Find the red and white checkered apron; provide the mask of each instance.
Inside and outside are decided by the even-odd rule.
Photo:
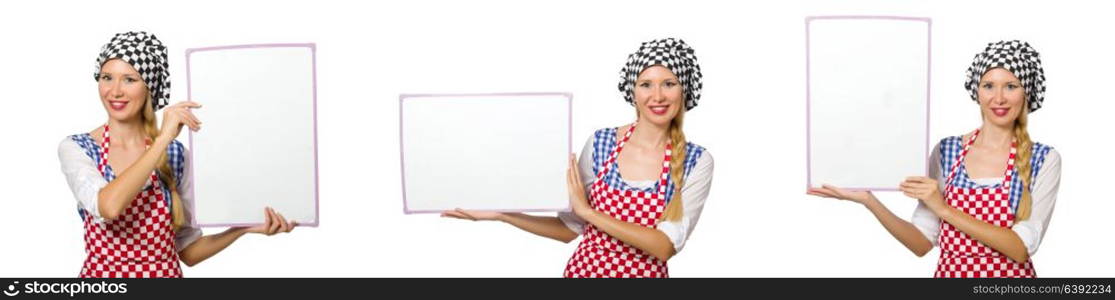
[[[156,174],[152,171],[148,187],[138,193],[133,201],[116,220],[106,220],[102,223],[94,223],[92,213],[86,213],[84,219],[86,251],[87,256],[80,274],[84,278],[92,278],[177,277],[182,277],[179,261],[175,246],[175,234],[172,229],[170,211],[162,188]],[[109,147],[109,129],[106,124],[103,131],[102,152],[98,169],[104,177],[108,163]]]
[[[564,277],[669,277],[666,262],[656,258],[605,233],[591,224],[586,224],[584,232],[584,237],[573,255],[568,262],[564,272]],[[636,190],[621,190],[608,185],[604,177],[635,129],[634,123],[627,132],[596,175],[596,179],[591,187],[589,202],[594,209],[622,221],[633,223],[650,228],[656,228],[658,220],[664,212],[666,204],[665,198],[671,151],[670,143],[668,141],[657,193],[649,193]]]
[[[964,278],[981,277],[1035,277],[1036,274],[1031,261],[1018,263],[960,231],[947,222],[942,220],[939,241],[941,254],[934,277],[960,277]],[[959,155],[946,180],[945,199],[949,205],[982,221],[1002,227],[1009,228],[1013,225],[1015,216],[1010,206],[1010,190],[1016,153],[1016,142],[1012,142],[1003,183],[997,188],[959,188],[951,184],[980,130],[975,130]]]

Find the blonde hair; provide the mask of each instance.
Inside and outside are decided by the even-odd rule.
[[[175,233],[184,225],[185,215],[177,188],[179,183],[177,178],[170,165],[166,149],[161,149],[161,154],[156,165],[156,170],[161,180],[168,188],[171,192],[171,221],[172,229]],[[148,94],[141,117],[147,137],[152,141],[156,139],[160,132],[158,127],[155,113],[152,106],[153,100],[150,94]]]
[[[1025,106],[1017,119],[1013,130],[1017,143],[1018,151],[1015,158],[1015,167],[1017,171],[1017,176],[1021,177],[1022,185],[1022,192],[1020,201],[1015,214],[1015,220],[1018,221],[1024,220],[1029,218],[1031,210],[1032,202],[1030,190],[1032,165],[1031,166],[1032,148],[1032,142],[1027,130],[1028,120],[1028,109]]]
[[[684,181],[684,165],[687,154],[687,144],[686,137],[682,129],[685,111],[685,108],[680,108],[678,113],[671,122],[668,131],[672,146],[672,150],[670,160],[670,172],[671,180],[674,185],[674,192],[661,217],[661,220],[672,221],[679,221],[683,214],[683,206],[681,198],[681,191]]]

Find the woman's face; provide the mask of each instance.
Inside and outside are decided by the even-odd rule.
[[[683,107],[684,90],[678,78],[668,69],[660,65],[654,65],[643,70],[639,75],[634,83],[634,96],[638,113],[641,121],[648,122],[662,126],[668,126],[673,119]]]
[[[122,121],[140,117],[147,98],[148,90],[139,73],[129,64],[119,59],[112,59],[103,64],[98,80],[99,86],[99,94],[103,105],[111,119]]]
[[[1026,107],[1026,96],[1021,81],[1010,72],[1002,68],[993,68],[985,73],[981,78],[978,88],[978,98],[984,122],[1003,127],[1012,127],[1015,121]]]

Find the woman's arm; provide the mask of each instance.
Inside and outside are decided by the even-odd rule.
[[[987,246],[1000,252],[1016,262],[1024,262],[1028,260],[1029,256],[1026,246],[1015,232],[1009,228],[1002,227],[982,221],[966,213],[948,205],[941,194],[937,181],[926,177],[910,177],[900,185],[900,189],[909,197],[919,199],[937,216],[957,229]]]
[[[645,227],[640,225],[616,219],[606,214],[590,208],[586,211],[578,211],[577,216],[592,224],[598,229],[621,241],[646,252],[651,255],[661,260],[666,261],[676,254],[673,244],[665,234],[657,229]]]
[[[569,243],[580,235],[571,230],[557,217],[541,216],[535,216],[519,213],[502,214],[499,220],[531,233],[556,240],[565,243]]]
[[[173,138],[165,138],[160,136],[131,166],[127,168],[98,192],[98,209],[100,214],[104,219],[111,220],[118,218],[142,189],[161,156]]]
[[[822,188],[809,188],[808,194],[818,196],[852,201],[863,205],[868,209],[891,235],[913,253],[920,257],[926,254],[933,246],[931,242],[917,229],[915,225],[896,216],[871,193],[866,191],[848,191],[828,185],[823,185]]]
[[[1011,228],[1022,240],[1028,249],[1028,253],[1032,256],[1037,252],[1050,221],[1057,199],[1057,194],[1059,189],[1061,169],[1061,159],[1056,150],[1050,149],[1044,157],[1033,165],[1033,170],[1038,173],[1032,183],[1031,194],[1032,200],[1030,218],[1023,220],[1016,220]]]
[[[1002,253],[1012,260],[1019,262],[1026,262],[1029,258],[1029,254],[1025,245],[1016,232],[1008,228],[999,226],[985,222],[950,206],[944,205],[945,206],[933,209],[934,213],[954,227],[987,246]]]
[[[109,183],[98,170],[96,164],[79,144],[70,137],[66,137],[59,145],[58,153],[61,169],[79,207],[83,210],[84,214],[91,217],[95,223],[103,222],[98,206],[98,192]]]
[[[447,217],[477,221],[482,220],[495,220],[510,224],[525,231],[544,237],[567,243],[575,239],[579,234],[570,229],[557,217],[535,216],[519,213],[510,213],[479,211],[467,211],[458,209],[453,211],[449,211],[442,213],[442,217]]]
[[[685,179],[680,191],[683,208],[683,215],[677,220],[660,220],[657,224],[656,229],[664,233],[671,242],[676,252],[681,252],[687,242],[688,238],[694,230],[702,214],[705,203],[710,192],[713,175],[714,165],[711,153],[706,150],[702,150],[691,169],[686,171]]]
[[[932,243],[911,223],[897,216],[880,202],[872,196],[873,201],[864,204],[868,209],[891,235],[913,253],[919,257],[923,256],[930,251],[933,247]]]
[[[656,229],[650,228],[616,219],[610,216],[595,210],[588,203],[587,195],[582,184],[577,160],[575,156],[571,154],[567,176],[567,183],[570,195],[571,206],[577,216],[587,222],[592,224],[598,229],[628,244],[644,251],[661,260],[668,260],[676,253],[672,243],[664,233]]]
[[[443,212],[441,216],[446,217],[476,221],[483,220],[498,220],[525,231],[544,237],[567,243],[572,241],[578,237],[584,222],[569,212],[560,212],[557,217],[536,216],[519,213],[506,213],[487,211],[469,211],[457,209],[456,210]],[[580,171],[586,174],[593,174],[592,158],[594,138],[590,137],[585,143],[580,157],[584,163],[580,165]],[[581,181],[582,185],[588,185],[592,183],[591,177],[589,181]]]
[[[166,108],[164,112],[164,122],[160,134],[149,148],[130,166],[117,175],[118,176],[98,192],[97,197],[99,214],[105,219],[114,220],[120,216],[144,186],[151,172],[155,169],[159,159],[165,152],[167,148],[180,131],[182,125],[189,125],[192,129],[196,130],[200,124],[188,109],[194,107],[201,107],[195,103],[186,101],[178,103]]]
[[[201,237],[179,252],[179,257],[182,262],[188,266],[193,266],[205,260],[226,248],[246,233],[246,228],[230,228],[220,233]]]
[[[287,222],[285,218],[270,208],[265,208],[265,223],[252,227],[236,227],[230,228],[221,233],[201,237],[179,252],[179,259],[188,266],[193,266],[211,257],[226,248],[245,234],[248,233],[261,233],[269,236],[276,233],[293,231],[291,230],[298,225],[294,222]]]

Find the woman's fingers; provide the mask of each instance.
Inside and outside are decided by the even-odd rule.
[[[456,211],[458,213],[464,217],[464,219],[475,221],[477,220],[477,218],[471,214],[459,208],[457,208]]]
[[[274,226],[272,231],[272,235],[276,234],[280,232],[281,232],[283,225],[284,227],[285,219],[273,208],[272,207],[271,211],[274,216],[273,218],[274,222]]]
[[[811,188],[809,191],[810,194],[819,196],[824,197],[845,200],[854,201],[859,202],[852,195],[845,191],[839,188],[834,187],[829,185],[822,185],[822,188]]]
[[[276,215],[278,218],[280,226],[279,228],[279,232],[289,232],[291,228],[290,224],[281,213],[276,212]]]
[[[184,110],[180,110],[176,112],[179,116],[181,120],[181,124],[182,124],[190,128],[191,130],[195,131],[200,127],[196,120],[189,116],[188,112]]]
[[[850,199],[849,198],[848,194],[844,190],[834,186],[826,184],[822,184],[822,188],[826,190],[836,198],[846,199]]]
[[[573,181],[571,171],[571,169],[567,169],[566,175],[567,185],[571,186]]]
[[[835,195],[830,191],[826,189],[820,188],[811,188],[807,190],[807,194],[818,196],[831,198],[835,198]]]
[[[912,176],[906,178],[906,181],[918,183],[927,183],[933,180],[927,177],[921,176]]]
[[[199,103],[191,101],[182,101],[171,106],[165,109],[164,118],[167,119],[164,125],[168,126],[177,127],[181,125],[187,126],[196,131],[200,128],[201,121],[189,110],[192,108],[198,108],[202,107]]]
[[[195,130],[195,131],[199,129],[200,129],[201,122],[192,112],[188,110],[184,110],[183,112],[187,119],[191,121],[193,125],[193,126],[190,127]]]
[[[923,192],[930,193],[938,189],[938,182],[935,180],[927,177],[919,176],[913,176],[911,177],[907,177],[906,180],[899,186],[906,188],[915,189]]]
[[[446,211],[442,213],[442,217],[446,217],[459,219],[470,220],[476,221],[467,214],[464,211],[458,208],[458,209],[451,211]]]
[[[182,101],[174,104],[169,107],[170,108],[201,108],[202,106],[200,103],[192,101]]]
[[[904,182],[905,183],[900,184],[899,189],[899,191],[906,192],[913,192],[917,190],[917,188],[916,187]]]
[[[269,212],[272,216],[272,221],[269,228],[268,229],[267,235],[272,235],[277,232],[280,227],[281,227],[281,223],[279,220],[279,218],[275,213],[273,209],[269,207],[268,210]]]
[[[900,184],[900,189],[902,188],[922,190],[931,189],[935,189],[936,185],[935,183],[915,181],[905,181]]]
[[[834,198],[839,198],[839,197],[835,192],[830,189],[824,188],[812,188],[811,192],[822,195],[825,197]]]
[[[922,200],[928,197],[932,192],[933,187],[929,187],[918,185],[911,185],[903,184],[900,188],[901,192],[908,197],[917,199]]]
[[[183,115],[184,107],[182,109],[183,103],[178,103],[170,107],[164,108],[162,127],[160,128],[161,134],[171,135],[171,136],[176,137],[180,132],[182,125],[190,126],[192,130],[197,125],[191,125],[191,120],[187,119],[187,117]]]
[[[264,223],[260,225],[260,233],[265,235],[269,235],[269,233],[268,232],[274,222],[273,217],[270,213],[269,208],[265,206],[264,211],[265,219]]]
[[[571,153],[569,163],[567,170],[567,184],[571,186],[571,187],[575,185],[579,184],[578,174],[576,172],[574,156]]]
[[[573,175],[574,183],[578,185],[582,182],[579,172],[578,161],[577,157],[573,154],[571,152],[570,157],[571,159],[570,164],[570,171]]]
[[[835,195],[822,192],[813,192],[810,194],[817,196],[828,198],[837,199],[839,199],[840,198]]]
[[[257,233],[266,234],[267,234],[267,229],[271,227],[273,220],[272,215],[268,212],[269,208],[264,208],[264,212],[265,218],[264,223],[258,226],[259,232]]]
[[[912,187],[910,182],[908,181],[902,181],[899,186],[900,190],[910,189]]]
[[[450,211],[443,211],[441,216],[444,217],[476,221],[488,221],[499,220],[504,214],[497,211],[474,211],[457,208],[457,209]]]

